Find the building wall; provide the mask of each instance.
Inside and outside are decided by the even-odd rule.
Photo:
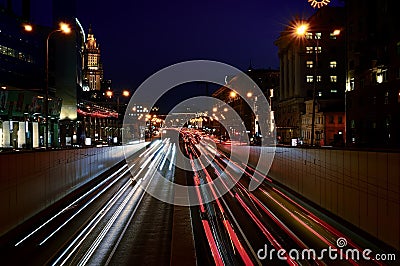
[[[52,151],[0,154],[0,217],[4,217],[0,221],[0,236],[20,224],[81,186],[88,182],[128,156],[145,147],[146,143],[142,143],[133,145],[105,147],[99,148],[77,149]]]
[[[324,149],[281,148],[277,147],[275,151],[275,156],[268,174],[272,179],[286,186],[322,208],[343,219],[380,240],[397,249],[400,249],[400,229],[398,223],[400,219],[400,154],[391,152]],[[259,154],[258,147],[251,147],[249,162],[255,166],[258,161],[257,157]],[[224,145],[218,148],[224,149]]]
[[[400,219],[400,157],[399,153],[358,151],[323,149],[277,148],[272,166],[269,175],[275,180],[290,188],[325,209],[349,222],[377,238],[398,249],[400,248],[400,229],[398,223]]]
[[[399,96],[400,90],[400,51],[398,42],[400,38],[398,13],[396,7],[397,1],[377,1],[350,0],[346,2],[348,35],[347,36],[348,74],[346,99],[347,113],[347,142],[351,145],[369,147],[400,147],[400,100]]]
[[[334,100],[332,106],[336,105],[338,98],[344,103],[345,80],[345,52],[344,15],[345,13],[343,8],[335,7],[324,7],[317,11],[314,15],[303,21],[309,24],[308,36],[295,36],[293,27],[300,21],[293,21],[293,26],[287,28],[281,32],[280,36],[275,42],[279,49],[278,53],[280,60],[280,70],[281,72],[279,100],[278,107],[275,113],[276,123],[278,129],[278,133],[281,137],[283,142],[287,143],[291,140],[287,136],[291,138],[301,138],[301,128],[309,125],[302,125],[302,121],[301,117],[305,112],[305,101],[312,99],[314,89],[315,91],[315,99],[327,101]],[[335,29],[340,29],[341,33],[335,37],[331,35]],[[321,49],[318,53],[314,52],[317,47]],[[307,62],[312,62],[312,67],[308,67]],[[313,77],[312,81],[307,79],[307,76]],[[337,81],[332,82],[335,76]],[[319,75],[321,79],[316,81]]]

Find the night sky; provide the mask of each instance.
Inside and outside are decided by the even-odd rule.
[[[172,64],[188,60],[202,59],[215,60],[229,64],[242,70],[246,70],[251,62],[254,68],[266,68],[279,69],[278,50],[273,43],[290,20],[295,17],[307,18],[315,11],[306,0],[204,0],[200,1],[190,0],[161,1],[141,0],[119,1],[86,0],[78,2],[77,15],[86,32],[90,24],[102,51],[102,56],[105,78],[112,80],[114,88],[135,88],[153,73]],[[50,23],[43,20],[46,16],[38,15],[48,8],[45,3],[51,4],[51,0],[39,0],[44,4],[32,6],[33,19],[41,23]],[[340,0],[332,0],[330,5],[338,5]]]

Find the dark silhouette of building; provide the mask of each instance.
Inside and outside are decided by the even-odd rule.
[[[346,4],[347,32],[347,44],[348,68],[346,90],[347,136],[347,141],[350,145],[368,147],[400,147],[400,37],[400,21],[398,17],[397,1],[391,0],[373,0],[369,1],[357,0],[347,0]]]
[[[227,85],[221,87],[214,92],[212,96],[221,100],[230,105],[240,117],[243,122],[250,139],[254,143],[259,143],[262,137],[274,138],[273,133],[275,125],[273,114],[275,113],[270,111],[269,121],[266,121],[270,129],[267,129],[260,130],[260,124],[258,120],[257,110],[265,110],[265,107],[260,107],[260,95],[257,95],[257,90],[249,88],[244,92],[245,88],[241,88],[243,95],[238,95],[230,88],[243,85],[242,82],[248,85],[245,78],[240,75],[229,77],[226,79]],[[254,81],[267,99],[271,109],[272,104],[272,110],[274,109],[273,92],[276,91],[279,84],[279,71],[272,69],[254,69],[250,64],[249,69],[242,75],[246,75]],[[261,136],[261,132],[266,133],[268,131],[270,136]],[[219,129],[221,134],[225,133],[225,130]],[[243,96],[249,102],[247,103],[243,100]],[[243,134],[243,132],[239,132],[239,134]],[[219,112],[223,112],[220,109]]]

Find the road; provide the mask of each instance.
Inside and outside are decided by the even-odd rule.
[[[2,264],[7,265],[203,265],[326,265],[333,263],[337,265],[379,265],[396,264],[396,262],[371,260],[378,254],[390,254],[396,252],[345,226],[316,207],[291,193],[244,162],[237,161],[218,150],[214,140],[192,130],[170,131],[180,138],[176,141],[166,133],[161,139],[155,140],[143,151],[116,166],[72,194],[0,238]],[[164,199],[173,200],[176,195],[173,187],[166,185],[165,180],[194,187],[195,192],[190,199],[191,207],[175,206],[152,197],[146,190],[157,191]],[[254,178],[264,180],[255,191],[248,191],[249,182]],[[181,151],[183,158],[184,169],[173,167]],[[361,258],[365,249],[372,249],[365,258]],[[223,190],[227,191],[222,197],[217,196]],[[238,172],[241,178],[235,182]]]

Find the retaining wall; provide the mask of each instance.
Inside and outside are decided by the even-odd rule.
[[[125,158],[124,153],[130,155],[140,150],[145,147],[146,143],[138,143],[138,144],[123,146],[115,146],[96,148],[45,151],[1,154],[0,155],[0,235],[2,235],[60,199],[107,170],[111,167]]]
[[[269,174],[271,178],[288,187],[318,205],[395,248],[400,249],[400,169],[400,154],[391,152],[380,152],[347,150],[287,148],[277,147],[275,155]],[[250,161],[254,163],[254,159],[257,155],[259,147],[252,147]]]
[[[308,199],[336,215],[392,246],[400,250],[400,232],[399,228],[400,214],[400,153],[356,151],[327,149],[277,148],[272,166],[269,175],[274,179],[299,193]]]

